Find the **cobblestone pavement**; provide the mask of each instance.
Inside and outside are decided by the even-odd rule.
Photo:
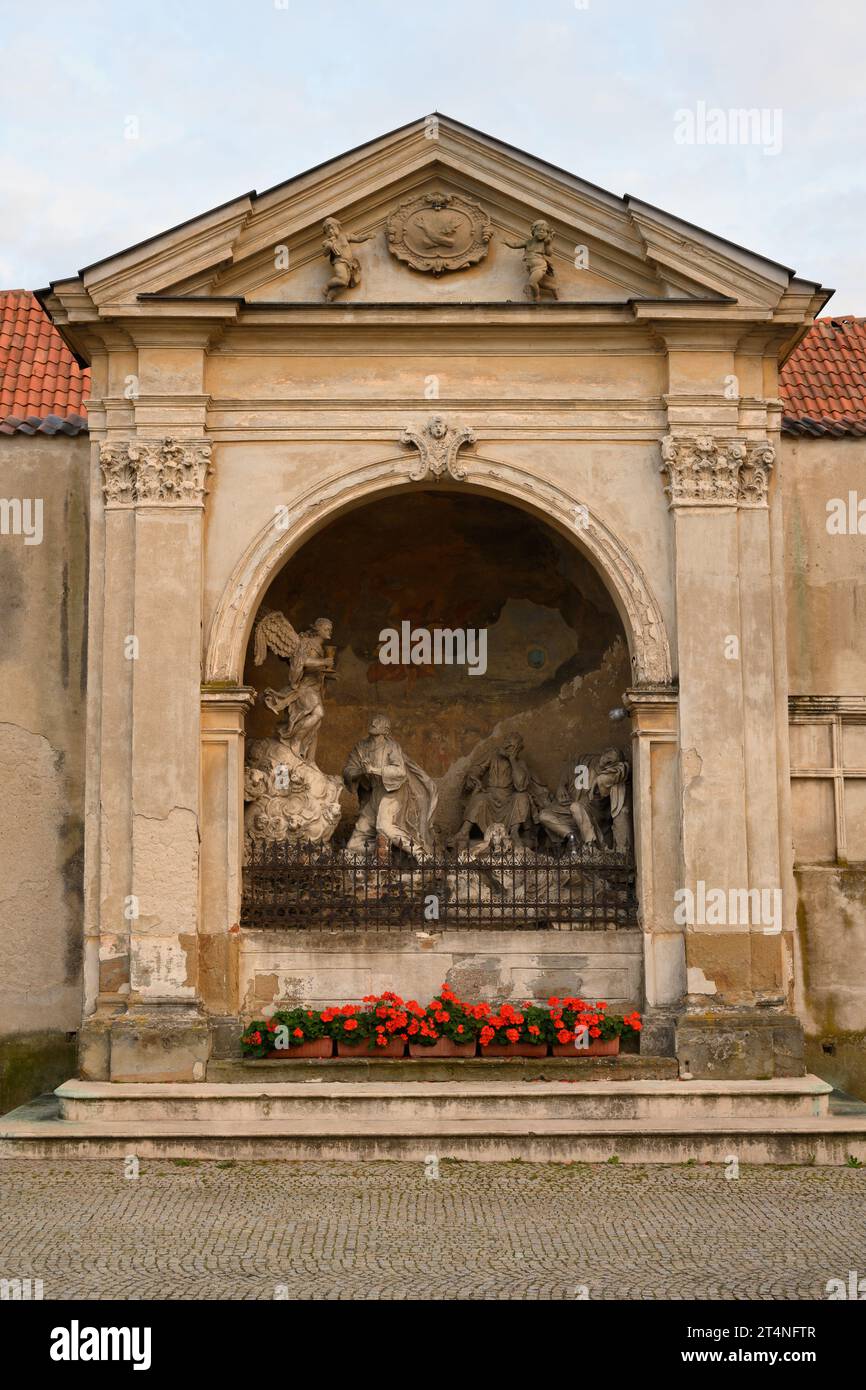
[[[45,1298],[288,1299],[574,1299],[585,1284],[590,1298],[677,1299],[795,1299],[825,1297],[826,1280],[866,1269],[866,1169],[743,1167],[737,1180],[727,1180],[723,1167],[441,1162],[438,1176],[427,1177],[423,1166],[403,1163],[342,1164],[143,1161],[137,1179],[125,1178],[122,1164],[106,1162],[54,1163],[3,1161],[0,1165],[0,1277],[42,1278]]]

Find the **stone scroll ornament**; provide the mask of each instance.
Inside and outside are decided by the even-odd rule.
[[[100,448],[100,464],[102,472],[105,507],[120,507],[150,504],[203,505],[206,492],[206,480],[211,468],[212,446],[209,441],[167,438],[159,440],[136,439],[103,442]]]
[[[465,269],[482,260],[487,254],[493,231],[492,224],[479,204],[456,194],[433,192],[417,196],[402,203],[389,218],[387,232],[389,249],[394,256],[416,270],[433,273],[436,277],[445,272]]]
[[[325,681],[334,678],[335,648],[329,644],[333,628],[329,619],[319,618],[309,630],[299,633],[282,613],[265,610],[258,619],[254,631],[254,663],[261,667],[270,651],[288,663],[288,682],[281,690],[265,689],[259,696],[279,718],[276,737],[251,741],[248,746],[244,788],[245,810],[245,847],[248,852],[256,844],[279,842],[328,843],[339,822],[341,780],[321,771],[315,760],[318,735],[324,712]]]
[[[420,433],[405,427],[400,436],[400,443],[405,447],[413,447],[418,450],[419,463],[409,474],[411,481],[420,481],[429,475],[436,481],[445,474],[460,482],[466,479],[466,468],[458,459],[458,454],[463,445],[475,445],[476,437],[473,430],[465,427],[452,429],[441,416],[433,416]]]
[[[769,440],[748,441],[707,436],[666,436],[661,445],[662,459],[660,472],[668,478],[665,487],[671,506],[708,505],[737,505],[747,507],[766,507],[770,472],[775,459],[775,448]]]

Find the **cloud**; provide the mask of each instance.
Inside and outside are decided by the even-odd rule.
[[[860,133],[866,124],[861,73],[866,13],[845,3],[756,5],[753,0],[591,0],[586,10],[563,0],[533,10],[520,0],[439,0],[435,7],[408,6],[400,0],[277,6],[272,0],[153,0],[141,7],[58,3],[6,7],[4,81],[0,90],[0,265],[7,280],[35,287],[241,193],[271,185],[436,107],[618,193],[629,191],[838,288],[837,310],[866,313],[859,259],[866,202]],[[697,104],[781,108],[784,147],[774,158],[753,147],[677,145],[674,112]],[[815,26],[820,26],[821,52],[833,56],[824,69],[815,60]],[[124,138],[129,115],[139,121],[139,139]]]

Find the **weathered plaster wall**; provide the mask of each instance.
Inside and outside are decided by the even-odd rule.
[[[798,939],[804,1001],[803,1015],[810,1069],[853,1094],[866,1098],[866,867],[797,867],[796,872],[798,892]]]
[[[546,1001],[549,996],[577,993],[605,1000],[615,1009],[640,1006],[642,998],[642,937],[638,930],[510,932],[463,931],[434,933],[398,930],[381,932],[249,932],[240,965],[242,1012],[245,1019],[272,1013],[277,1002],[288,1005],[356,1002],[366,994],[393,988],[408,998],[429,999],[445,980],[458,992],[473,998]]]
[[[65,1078],[74,1070],[74,1049],[68,1035],[76,1034],[81,1017],[84,730],[89,442],[86,437],[0,437],[0,498],[42,499],[43,534],[41,544],[26,544],[23,535],[0,535],[0,953],[0,1111]]]
[[[784,439],[782,461],[785,510],[789,673],[791,695],[845,697],[866,695],[866,643],[862,626],[866,612],[866,535],[829,533],[827,504],[833,498],[866,497],[866,441],[859,439]],[[795,840],[800,846],[796,864],[799,1009],[807,1032],[807,1062],[811,1069],[843,1088],[866,1099],[866,863],[861,862],[862,835],[855,833],[854,807],[860,804],[864,782],[845,779],[844,792],[850,859],[835,863],[835,814],[832,782],[794,779]],[[792,725],[792,764],[827,766],[833,760],[830,725]],[[862,736],[862,728],[848,726],[842,750]]]
[[[866,439],[804,439],[784,438],[780,476],[784,497],[787,588],[789,689],[792,694],[860,695],[866,692],[866,643],[863,626],[866,619],[866,515],[863,519],[864,534],[829,534],[827,504],[832,499],[847,499],[850,491],[866,501]]]

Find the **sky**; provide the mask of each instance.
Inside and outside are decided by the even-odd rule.
[[[827,312],[866,314],[866,84],[863,80],[866,22],[865,0],[483,0],[27,0],[0,0],[0,288],[36,288],[251,189],[263,190],[360,143],[437,109],[618,194],[631,193],[837,289]],[[756,109],[762,122],[745,142],[735,112]]]

